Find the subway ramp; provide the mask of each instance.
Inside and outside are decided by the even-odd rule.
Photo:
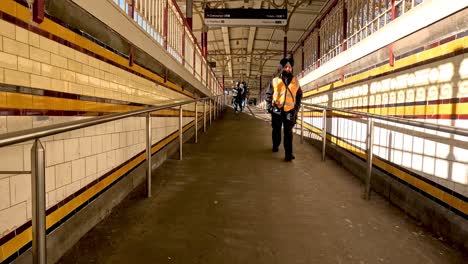
[[[466,256],[429,233],[403,212],[375,193],[369,201],[362,199],[363,185],[359,180],[331,159],[321,162],[321,152],[308,143],[301,144],[298,135],[294,140],[294,152],[297,158],[292,162],[283,162],[283,149],[276,153],[271,153],[271,128],[267,122],[253,117],[248,111],[236,115],[231,109],[227,109],[221,121],[212,123],[213,129],[201,134],[197,144],[190,143],[184,144],[184,160],[169,159],[153,172],[153,196],[146,199],[144,185],[136,189],[105,219],[88,233],[65,255],[60,259],[59,263],[292,263],[468,263]]]

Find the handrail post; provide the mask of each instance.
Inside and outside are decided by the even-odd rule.
[[[31,172],[32,204],[32,244],[33,264],[46,264],[47,260],[46,233],[46,224],[45,181],[45,150],[39,139],[36,139],[31,149]]]
[[[373,152],[373,138],[374,122],[372,118],[368,118],[367,135],[367,173],[365,191],[365,199],[368,200],[370,199],[371,183],[372,168]]]
[[[211,127],[212,119],[212,106],[211,97],[208,102],[209,102],[209,124]]]
[[[183,109],[181,104],[179,107],[179,160],[182,160],[183,154],[182,156],[183,148]]]
[[[214,97],[213,102],[213,120],[216,120],[217,118],[217,105],[216,100],[217,102],[217,97]]]
[[[302,107],[301,110],[301,142],[300,140],[301,144],[303,143],[304,135],[304,107]]]
[[[204,103],[203,108],[203,131],[206,132],[206,122],[207,124],[206,119],[206,100],[204,100],[203,103]]]
[[[326,147],[326,142],[327,122],[327,113],[325,109],[323,111],[323,121],[322,138],[322,161],[325,161]]]
[[[152,169],[151,160],[152,154],[151,156],[152,138],[152,134],[151,117],[151,113],[147,113],[146,118],[146,156],[147,162],[146,166],[147,172],[147,198],[151,198],[151,179]]]
[[[199,142],[198,141],[198,105],[196,101],[195,103],[195,143]]]

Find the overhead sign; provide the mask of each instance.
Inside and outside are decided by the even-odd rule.
[[[240,8],[238,9],[205,9],[204,16],[206,25],[227,26],[285,26],[287,23],[287,9],[244,9]]]

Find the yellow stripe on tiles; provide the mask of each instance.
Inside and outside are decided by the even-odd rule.
[[[445,203],[463,213],[468,215],[468,204],[462,200],[434,186],[429,184],[422,180],[397,168],[386,162],[381,160],[374,157],[373,160],[373,164],[383,170],[388,172],[406,182]],[[327,135],[327,139],[341,147],[361,157],[362,158],[367,159],[367,154],[363,151],[349,144],[342,140],[330,135]],[[321,136],[322,131],[306,123],[305,123],[304,127],[307,128],[317,135]]]
[[[348,78],[343,81],[345,82],[339,81],[319,87],[318,89],[314,89],[304,93],[304,99],[311,96],[331,89],[335,89],[339,87],[348,85],[355,82],[362,81],[369,77],[391,72],[411,65],[429,60],[438,57],[452,53],[459,50],[468,48],[468,38],[466,35],[465,37],[458,39],[452,41],[438,46],[407,57],[396,61],[393,68],[387,64],[364,72]]]
[[[146,154],[142,153],[108,176],[79,195],[71,200],[67,203],[50,214],[46,216],[46,228],[49,228],[57,223],[62,219],[91,198],[103,190],[111,184],[131,170],[141,162],[146,159]],[[30,227],[17,235],[0,247],[0,262],[4,261],[32,240],[32,228]],[[175,132],[165,139],[159,142],[152,147],[152,155],[174,140],[178,138],[178,132]],[[194,121],[184,126],[183,130],[184,132],[194,126]]]
[[[124,112],[143,109],[144,107],[95,102],[71,99],[32,95],[6,92],[0,92],[0,108],[19,109],[44,110],[45,111],[51,110],[64,111],[97,112],[103,113]],[[168,109],[163,110],[159,110],[152,113],[157,115],[178,116],[178,110]],[[190,111],[184,110],[183,117],[189,117],[194,116],[194,113]]]
[[[185,95],[194,98],[194,94],[188,91],[184,90],[176,84],[169,81],[164,83],[164,78],[153,73],[135,64],[131,68],[128,63],[128,60],[108,50],[64,27],[44,17],[44,21],[39,26],[39,28],[50,33],[66,40],[74,44],[91,51],[96,54],[122,66],[128,69],[131,69],[156,82],[163,86],[165,86],[170,89],[181,92]],[[30,23],[31,19],[31,15],[29,9],[11,0],[1,0],[0,10],[21,20],[26,23]]]

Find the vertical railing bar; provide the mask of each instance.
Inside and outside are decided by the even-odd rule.
[[[198,105],[196,101],[195,103],[195,143],[199,142],[198,141]]]
[[[183,154],[183,110],[182,105],[180,105],[179,110],[179,160],[182,160]]]
[[[46,210],[45,195],[46,197],[45,188],[45,150],[39,139],[36,139],[31,149],[31,184],[32,206],[32,244],[33,264],[47,264],[46,227]]]
[[[327,113],[325,109],[323,111],[323,121],[322,138],[322,161],[325,161],[326,147],[326,139],[327,125],[326,127],[327,119]]]
[[[206,100],[204,100],[203,103],[203,129],[205,133],[206,131],[206,122],[207,124],[206,119]]]
[[[302,145],[304,138],[304,107],[302,107],[301,110],[301,139],[300,141]]]
[[[212,103],[210,98],[209,100],[209,124],[211,127],[212,119]]]
[[[151,177],[152,171],[151,159],[152,155],[151,151],[152,143],[152,133],[151,118],[151,114],[147,112],[146,119],[146,155],[147,163],[146,161],[147,187],[147,198],[151,198]]]
[[[371,182],[372,169],[373,151],[373,137],[374,123],[372,118],[368,118],[367,137],[367,173],[365,191],[365,199],[370,201]]]

